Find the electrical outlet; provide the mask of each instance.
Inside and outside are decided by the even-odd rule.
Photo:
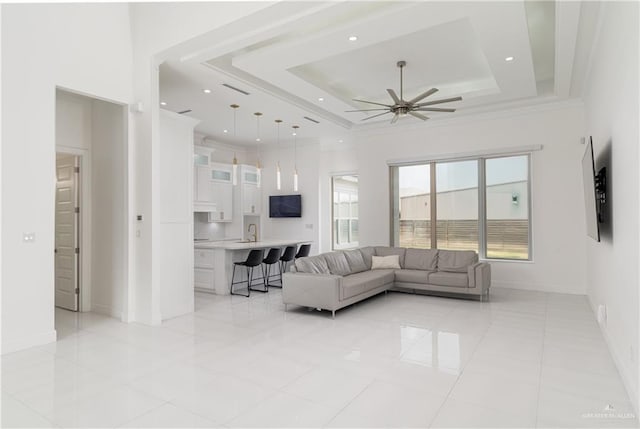
[[[35,242],[36,237],[35,233],[31,232],[27,232],[29,233],[23,233],[23,242],[31,244]]]
[[[312,230],[313,228],[313,224],[305,224],[305,228],[308,229]]]
[[[602,304],[601,303],[598,307],[597,314],[597,320],[600,325],[604,328],[607,324],[607,309],[606,305]]]

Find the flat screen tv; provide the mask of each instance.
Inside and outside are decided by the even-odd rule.
[[[269,197],[269,218],[292,218],[301,217],[302,212],[301,199],[301,195],[277,195]]]
[[[599,242],[600,238],[598,210],[598,203],[596,193],[596,182],[595,164],[593,150],[592,138],[590,138],[584,153],[582,161],[583,182],[585,202],[586,224],[588,236]]]

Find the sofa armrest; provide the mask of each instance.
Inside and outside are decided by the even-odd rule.
[[[483,262],[478,262],[468,267],[469,287],[472,288],[478,288],[482,291],[486,291],[490,287],[491,279],[491,267],[489,263]]]
[[[289,272],[282,275],[282,295],[284,304],[292,304],[328,310],[334,310],[338,309],[342,277],[337,275],[323,274],[297,273]]]

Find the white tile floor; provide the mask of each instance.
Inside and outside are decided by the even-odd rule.
[[[196,294],[196,313],[167,321],[159,328],[124,323],[92,313],[78,314],[56,309],[59,342],[2,357],[2,427],[638,427],[631,406],[585,297],[493,288],[490,303],[395,293],[379,296],[343,310],[332,320],[329,313],[296,308],[284,313],[279,289],[247,298]]]

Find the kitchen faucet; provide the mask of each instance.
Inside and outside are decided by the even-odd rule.
[[[249,224],[248,228],[248,232],[251,233],[251,230],[253,226],[254,228],[254,233],[250,235],[250,240],[250,241],[257,242],[257,225],[252,223],[253,224]],[[253,238],[252,240],[251,238],[252,236]]]

